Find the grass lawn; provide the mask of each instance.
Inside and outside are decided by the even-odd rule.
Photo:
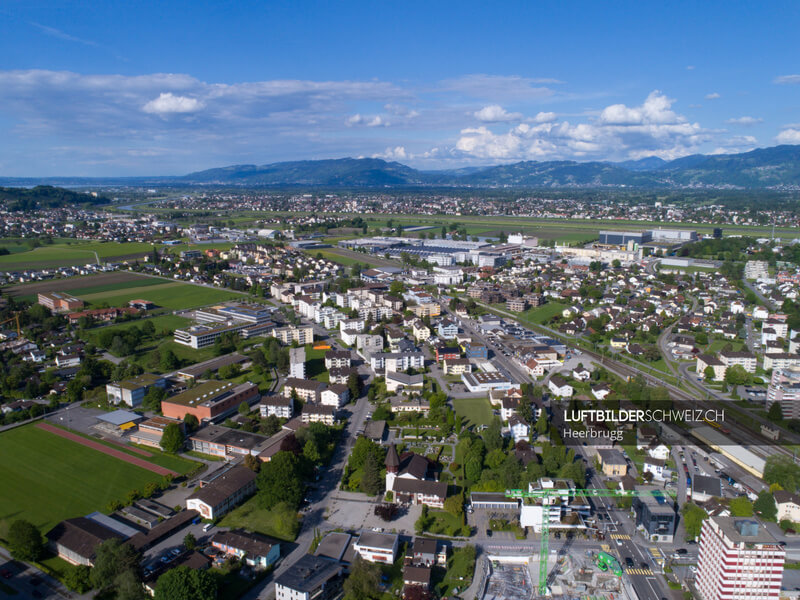
[[[76,294],[81,299],[94,305],[107,304],[111,306],[125,306],[130,300],[142,298],[150,301],[161,307],[169,309],[182,309],[196,307],[236,299],[242,299],[246,296],[229,290],[205,287],[181,282],[153,279],[160,284],[140,286],[121,291],[116,289],[84,295]]]
[[[570,305],[558,302],[548,302],[541,306],[531,308],[519,314],[519,320],[541,325],[555,316],[560,315],[563,310]]]
[[[188,365],[193,364],[214,358],[214,353],[213,346],[201,349],[196,349],[174,342],[172,338],[164,338],[156,345],[150,345],[144,350],[135,355],[128,357],[128,360],[140,365],[146,369],[155,369],[156,372],[162,372],[159,365],[151,363],[152,352],[157,349],[161,353],[168,349],[173,351],[176,356],[183,364]]]
[[[44,533],[65,518],[85,515],[97,510],[103,511],[109,501],[122,499],[132,489],[143,489],[146,483],[159,481],[161,476],[34,427],[27,425],[0,434],[0,479],[3,491],[0,495],[0,519],[9,520],[24,518],[31,521]]]
[[[101,333],[107,331],[121,332],[135,326],[139,327],[146,322],[152,323],[155,328],[156,333],[166,330],[173,330],[187,326],[191,320],[177,315],[168,314],[144,319],[136,319],[117,324],[89,329],[83,331],[82,336],[85,339],[96,341]]]
[[[325,366],[324,356],[327,351],[322,349],[315,350],[312,344],[305,344],[306,366],[306,377],[309,379],[314,379],[321,382],[327,383],[329,380],[329,374]]]
[[[352,257],[341,255],[329,249],[325,249],[321,250],[308,250],[307,253],[311,256],[315,257],[320,253],[324,259],[346,266],[350,266],[361,263],[362,264],[366,263],[366,260],[358,260]]]
[[[264,509],[259,506],[257,497],[253,497],[240,506],[224,516],[219,525],[224,527],[241,528],[277,538],[284,541],[293,541],[296,537],[299,527],[298,517],[296,512],[288,507],[279,505],[270,510]]]
[[[462,525],[461,519],[445,511],[439,510],[430,510],[428,515],[434,519],[431,526],[426,529],[429,533],[451,536],[459,535]]]
[[[487,398],[462,398],[452,400],[453,405],[456,413],[465,418],[465,425],[488,425],[492,419],[492,408]]]

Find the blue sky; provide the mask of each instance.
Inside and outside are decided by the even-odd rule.
[[[48,2],[4,0],[0,12],[0,176],[96,175],[167,175],[230,164],[373,155],[429,169],[535,160],[624,160],[656,155],[667,159],[698,152],[736,152],[783,143],[800,144],[800,5],[796,2],[745,3],[719,2],[307,2]]]

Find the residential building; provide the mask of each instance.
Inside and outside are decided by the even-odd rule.
[[[319,556],[309,554],[305,554],[275,579],[275,590],[276,600],[333,600],[341,596],[343,582],[345,578],[345,569],[340,562]]]
[[[415,319],[412,325],[412,333],[414,338],[417,342],[421,342],[425,341],[429,339],[431,335],[430,329],[419,319]]]
[[[472,372],[472,364],[468,359],[462,358],[444,358],[442,369],[445,375],[454,375],[458,376],[463,374]]]
[[[299,325],[297,326],[286,326],[273,329],[271,335],[286,345],[291,345],[294,341],[300,345],[304,345],[313,342],[314,337],[313,332],[313,327],[310,325]]]
[[[614,449],[598,449],[598,455],[603,473],[607,476],[612,477],[620,477],[627,474],[627,462],[621,451]]]
[[[769,278],[769,266],[767,261],[751,260],[745,263],[744,273],[745,279],[754,279]]]
[[[558,375],[553,375],[548,382],[548,388],[554,396],[563,397],[571,397],[574,392],[574,388],[563,378]]]
[[[435,356],[437,363],[447,359],[456,359],[461,357],[461,352],[459,346],[437,346],[435,349]]]
[[[290,348],[289,353],[290,356],[289,361],[290,365],[289,376],[293,378],[301,379],[305,379],[306,375],[306,370],[305,366],[306,360],[306,356],[305,347],[301,346],[302,347]]]
[[[248,468],[240,465],[233,467],[219,475],[198,490],[192,493],[186,500],[186,506],[188,510],[197,510],[203,518],[212,520],[224,515],[240,503],[255,493],[256,486],[255,482],[256,473]]]
[[[280,542],[259,534],[243,531],[229,530],[231,531],[217,531],[210,540],[212,546],[228,555],[244,560],[249,566],[264,569],[274,564],[280,556]]]
[[[140,406],[148,392],[153,387],[157,387],[164,390],[166,386],[166,378],[160,375],[147,374],[143,374],[138,376],[115,383],[110,383],[106,385],[107,398],[109,403],[116,405],[123,403],[132,408]]]
[[[705,354],[701,354],[697,356],[696,363],[696,373],[698,377],[705,379],[706,377],[706,368],[711,367],[714,373],[713,381],[723,381],[728,367],[718,358]]]
[[[795,523],[800,522],[800,496],[785,490],[776,490],[773,495],[777,508],[777,521],[788,520]]]
[[[297,397],[305,402],[319,402],[322,391],[327,387],[324,383],[315,380],[301,379],[290,377],[286,379],[282,392],[285,398],[291,398],[293,392],[296,393]]]
[[[422,374],[409,375],[402,372],[395,372],[387,370],[385,376],[385,383],[387,391],[393,393],[400,391],[414,389],[423,389],[424,379]]]
[[[339,368],[351,368],[351,352],[348,350],[328,350],[325,355],[325,363],[326,369]]]
[[[399,534],[382,533],[371,531],[363,531],[354,544],[354,550],[360,555],[362,559],[369,562],[391,564],[395,561],[399,544]]]
[[[276,395],[262,396],[260,406],[260,417],[265,418],[274,415],[279,418],[283,418],[290,419],[293,415],[293,403],[292,399]]]
[[[453,339],[457,336],[458,332],[458,326],[452,321],[448,319],[444,319],[437,325],[438,336],[444,339]]]
[[[704,521],[701,530],[696,581],[696,586],[703,600],[778,600],[780,596],[785,557],[785,550],[760,521],[752,518],[724,517],[712,516]]]
[[[728,368],[729,368],[735,365],[741,365],[748,373],[755,373],[757,368],[757,360],[755,355],[749,352],[726,352],[722,351],[719,356],[721,362]]]
[[[323,406],[329,406],[337,410],[343,407],[350,400],[350,394],[349,387],[345,384],[338,383],[331,385],[320,393],[320,404]]]
[[[249,382],[236,385],[230,382],[208,381],[186,391],[162,401],[161,405],[162,415],[172,418],[182,419],[188,414],[193,414],[200,422],[214,420],[232,413],[236,411],[242,402],[252,403],[259,398],[258,386]]]
[[[635,515],[635,522],[638,529],[642,531],[646,538],[653,542],[672,543],[677,522],[677,515],[672,500],[657,492],[652,494],[645,493],[635,496],[633,500],[633,508]],[[637,491],[647,491],[647,488],[637,488]]]
[[[306,423],[320,422],[331,426],[335,424],[337,420],[337,410],[332,406],[326,406],[309,403],[304,405],[300,416],[301,422]]]
[[[778,403],[781,407],[784,419],[795,419],[800,418],[800,366],[789,366],[791,367],[780,368],[773,371],[767,391],[766,406],[768,410],[773,404]]]

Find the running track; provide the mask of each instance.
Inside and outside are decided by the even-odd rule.
[[[36,427],[91,448],[129,463],[140,467],[160,475],[171,475],[175,476],[179,475],[178,473],[142,459],[132,456],[121,451],[93,441],[69,432],[44,422],[36,423]]]

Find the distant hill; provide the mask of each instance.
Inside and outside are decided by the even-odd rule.
[[[54,185],[85,186],[97,185],[162,186],[202,185],[223,186],[415,187],[436,186],[499,188],[530,187],[583,187],[669,188],[673,189],[705,187],[711,188],[772,189],[800,188],[800,145],[784,145],[737,154],[717,155],[692,155],[668,161],[653,157],[621,162],[531,161],[484,167],[471,167],[434,171],[421,171],[399,163],[373,158],[349,158],[284,162],[261,165],[236,165],[206,170],[175,177],[83,178],[0,178],[0,184],[27,186],[43,183]],[[106,200],[85,196],[56,199],[33,188],[39,202],[100,203]]]
[[[398,163],[371,158],[284,162],[265,165],[237,165],[198,172],[171,180],[176,183],[231,185],[290,185],[372,187],[395,186],[552,187],[640,187],[644,188],[721,187],[758,188],[800,186],[800,146],[778,146],[740,154],[720,155],[693,155],[669,161],[654,157],[622,162],[530,161],[480,168],[468,168],[438,171],[420,171]]]
[[[62,188],[44,185],[31,188],[22,188],[0,187],[0,201],[14,211],[30,210],[38,208],[57,208],[68,206],[83,205],[87,204],[92,205],[105,204],[111,201],[105,197],[82,193]]]

